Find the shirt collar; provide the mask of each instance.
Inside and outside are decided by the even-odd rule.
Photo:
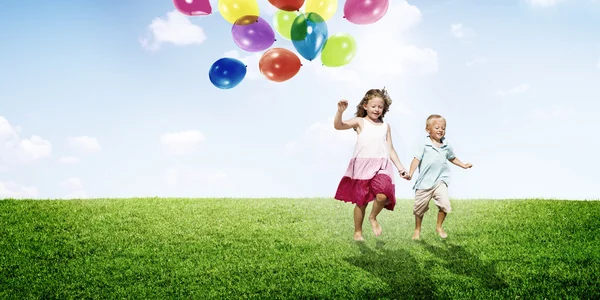
[[[425,137],[425,140],[426,138],[425,145],[432,146],[433,146],[432,142],[430,138],[430,135],[429,135]],[[443,136],[441,140],[442,146],[443,147],[447,145],[446,141],[446,138],[444,137]]]

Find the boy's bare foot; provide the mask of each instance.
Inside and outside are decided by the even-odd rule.
[[[370,224],[371,222],[372,229],[375,235],[376,236],[380,236],[382,233],[382,229],[380,225],[376,219],[373,219],[369,218]]]
[[[356,232],[354,235],[354,240],[357,241],[364,241],[364,239],[361,232]]]
[[[412,237],[412,240],[419,240],[420,238],[420,232],[419,230],[415,230]]]
[[[437,228],[436,230],[442,239],[443,238],[447,238],[448,235],[446,234],[442,228]]]

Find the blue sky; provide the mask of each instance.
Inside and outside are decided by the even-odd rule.
[[[239,50],[231,38],[231,25],[220,16],[216,0],[211,0],[213,15],[188,18],[177,12],[171,1],[132,1],[27,1],[30,7],[14,2],[2,4],[0,27],[0,197],[30,198],[115,197],[332,197],[349,161],[356,135],[350,131],[334,131],[332,121],[339,99],[351,101],[344,118],[352,117],[353,108],[368,89],[387,87],[394,102],[386,119],[393,127],[393,141],[403,164],[409,166],[414,148],[425,137],[424,124],[426,116],[436,112],[448,118],[447,138],[462,161],[474,163],[468,171],[453,166],[452,198],[529,198],[598,199],[596,150],[599,146],[595,121],[600,110],[600,0],[393,1],[386,16],[375,24],[359,26],[342,19],[344,2],[339,0],[337,13],[327,22],[329,33],[346,32],[356,37],[358,52],[351,64],[338,68],[321,67],[320,60],[305,61],[297,76],[283,83],[270,82],[257,71],[260,54]],[[248,65],[248,74],[242,83],[230,91],[215,88],[207,78],[211,63],[224,56],[239,58]],[[396,177],[398,198],[412,198],[412,183]],[[275,8],[266,0],[258,0],[261,16],[271,23]],[[297,53],[291,43],[279,36],[273,47],[284,47]]]

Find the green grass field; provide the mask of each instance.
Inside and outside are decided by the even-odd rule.
[[[394,213],[384,209],[379,218],[384,231],[382,237],[374,237],[367,220],[364,227],[366,242],[353,242],[352,205],[330,199],[111,199],[55,201],[0,200],[0,299],[42,298],[46,299],[119,298],[155,299],[178,298],[196,299],[215,298],[319,298],[365,299],[458,298],[469,299],[528,298],[600,298],[600,201],[516,200],[452,200],[453,213],[448,216],[445,228],[450,237],[443,241],[434,233],[436,209],[432,202],[423,222],[422,242],[410,240],[414,224],[411,200],[399,200]]]

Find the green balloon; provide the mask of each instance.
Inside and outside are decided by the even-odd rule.
[[[356,54],[356,47],[357,47],[355,39],[349,34],[345,33],[337,33],[330,36],[327,40],[323,48],[321,55],[321,60],[324,65],[330,67],[337,67],[346,65],[352,61]]]
[[[297,11],[291,11],[277,10],[273,17],[273,26],[276,31],[283,37],[288,40],[292,39],[291,38],[291,31],[293,22],[300,13]]]
[[[305,39],[308,34],[308,30],[313,28],[320,23],[326,22],[319,14],[311,12],[307,14],[303,13],[296,16],[296,17],[293,21],[291,28],[291,40],[296,41],[301,41]]]

